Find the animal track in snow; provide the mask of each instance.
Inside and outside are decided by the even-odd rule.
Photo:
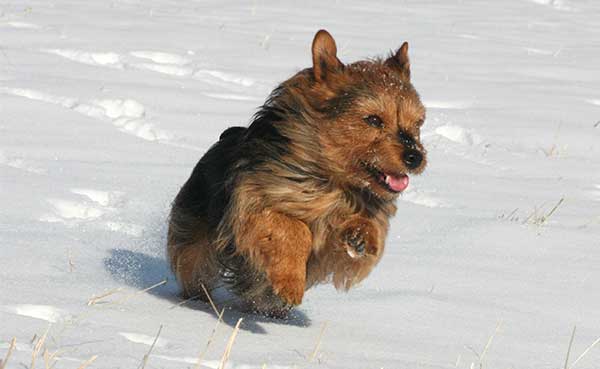
[[[42,51],[63,57],[69,60],[89,65],[121,69],[128,68],[147,70],[160,73],[178,76],[187,76],[193,74],[193,69],[182,66],[190,62],[189,60],[179,55],[158,52],[138,51],[129,53],[134,57],[141,59],[149,59],[155,63],[143,63],[129,62],[122,56],[113,52],[91,52],[79,50],[65,49],[46,49]]]
[[[457,156],[478,164],[488,166],[493,165],[501,170],[507,169],[498,163],[490,162],[487,156],[490,144],[479,135],[471,130],[451,123],[443,114],[439,116],[435,115],[431,118],[432,128],[428,128],[422,132],[421,137],[426,146],[440,150],[452,156]]]
[[[585,101],[593,105],[600,106],[600,99],[586,99]]]
[[[529,0],[532,2],[543,5],[549,6],[557,10],[561,10],[565,11],[574,10],[569,6],[568,6],[564,0]]]
[[[172,138],[171,134],[165,131],[155,128],[154,125],[145,120],[145,109],[143,105],[136,101],[131,99],[103,99],[93,100],[86,103],[80,102],[76,99],[67,97],[55,96],[34,90],[18,88],[0,88],[0,92],[23,97],[33,100],[55,104],[75,111],[90,117],[101,120],[110,122],[121,131],[138,137],[148,141],[167,141]]]
[[[140,138],[150,141],[155,141],[168,140],[172,138],[171,134],[165,131],[154,128],[154,126],[143,119],[145,115],[145,110],[144,106],[135,100],[127,99],[107,99],[103,100],[93,100],[90,107],[82,105],[77,111],[94,116],[97,114],[97,108],[99,107],[103,110],[100,117],[105,116],[112,119],[112,124],[124,132],[132,134]]]
[[[255,81],[249,78],[239,76],[235,75],[214,70],[199,70],[194,73],[194,78],[208,82],[214,81],[215,80],[223,82],[232,83],[241,86],[245,87],[249,87],[255,84]]]
[[[190,357],[177,357],[164,355],[154,354],[149,355],[153,358],[161,359],[167,361],[183,363],[188,364],[198,364],[198,358]],[[260,366],[237,363],[233,361],[229,360],[226,367],[229,369],[260,369],[266,366]],[[219,368],[221,363],[220,361],[212,360],[203,360],[200,367],[215,369]],[[268,365],[268,368],[273,369],[289,369],[294,368],[289,366],[273,365]]]
[[[103,66],[122,69],[123,65],[118,54],[111,52],[88,52],[79,50],[65,49],[46,49],[41,51],[60,56],[73,61],[89,65]]]
[[[261,101],[261,99],[251,96],[240,95],[234,94],[230,94],[210,93],[204,93],[204,95],[212,98],[219,99],[227,100],[246,101]]]
[[[176,65],[159,64],[143,63],[137,63],[131,64],[129,66],[136,69],[152,71],[155,72],[170,75],[181,77],[189,76],[193,73],[193,69]]]
[[[600,184],[598,184],[594,185],[595,189],[590,192],[592,196],[593,200],[598,201],[600,201]]]
[[[73,193],[81,197],[80,201],[61,199],[47,199],[48,203],[52,206],[52,213],[43,215],[40,219],[40,221],[51,223],[62,223],[68,225],[76,225],[88,221],[94,221],[93,224],[113,232],[117,232],[136,237],[141,237],[145,228],[136,224],[112,220],[103,220],[102,218],[117,212],[119,207],[124,204],[123,193],[119,191],[104,191],[92,189],[78,188],[69,190]]]
[[[0,23],[0,27],[4,25],[9,27],[21,29],[40,29],[42,28],[38,25],[34,24],[25,22],[14,21],[11,21],[1,24]]]
[[[23,97],[33,100],[45,102],[62,106],[63,107],[71,109],[76,105],[77,101],[76,99],[54,96],[37,91],[28,89],[2,87],[4,88],[0,88],[0,92],[16,96]]]
[[[73,193],[84,196],[90,200],[104,207],[116,205],[122,199],[123,193],[119,191],[112,192],[89,189],[75,188],[70,190]]]
[[[480,136],[471,132],[471,131],[459,126],[447,124],[437,127],[434,132],[438,135],[444,137],[449,140],[461,144],[470,146],[479,144],[483,141]]]
[[[471,34],[461,34],[457,36],[465,39],[476,40],[483,40],[484,38],[480,36]]]
[[[126,332],[118,332],[118,334],[126,339],[131,342],[136,343],[143,344],[148,346],[152,346],[155,339],[155,337],[142,334]],[[167,340],[160,338],[159,337],[154,345],[156,347],[162,348],[167,346],[168,342]]]
[[[535,48],[525,47],[524,49],[526,50],[528,55],[543,55],[548,56],[553,55],[557,53],[557,51],[553,51],[540,49]]]
[[[65,316],[65,312],[59,309],[52,306],[46,305],[21,304],[21,305],[4,306],[0,309],[6,312],[16,314],[21,316],[25,316],[37,319],[44,320],[51,323],[55,323]]]
[[[47,170],[38,167],[32,164],[28,161],[22,158],[10,157],[6,156],[1,150],[0,152],[0,164],[5,165],[12,168],[24,170],[24,171],[36,174],[46,174]]]
[[[188,58],[175,54],[161,52],[149,51],[133,51],[129,53],[135,57],[142,59],[148,59],[156,63],[162,64],[181,65],[185,65],[191,62]]]
[[[134,51],[129,54],[139,59],[144,59],[152,61],[154,63],[130,63],[129,66],[133,68],[151,71],[181,77],[192,75],[194,71],[192,68],[185,66],[192,62],[188,58],[175,54],[152,51]]]
[[[117,210],[114,206],[118,204],[122,195],[122,192],[109,192],[97,190],[76,188],[71,190],[71,192],[83,198],[82,200],[52,199],[47,200],[52,207],[53,213],[44,215],[39,220],[52,223],[58,222],[68,224],[77,223],[83,221],[95,220],[101,217],[107,213],[115,212]]]
[[[241,87],[249,87],[254,85],[255,81],[252,79],[216,70],[206,70],[202,69],[196,70],[188,65],[192,62],[188,58],[175,54],[153,51],[133,51],[129,53],[132,58],[147,60],[144,62],[138,62],[134,60],[128,60],[123,56],[113,52],[92,52],[69,49],[45,49],[44,52],[60,56],[69,60],[89,65],[100,66],[122,69],[129,68],[154,72],[180,77],[185,77],[190,76],[195,79],[211,84],[226,87],[236,86]]]
[[[41,221],[53,223],[57,222],[61,222],[65,223],[71,221],[93,220],[98,218],[104,214],[104,210],[87,204],[69,200],[59,199],[47,199],[48,203],[53,207],[53,214],[49,214],[45,215],[40,218]]]

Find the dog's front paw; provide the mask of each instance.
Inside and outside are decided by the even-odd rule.
[[[366,242],[362,236],[359,232],[348,232],[345,238],[345,242],[347,246],[346,250],[350,256],[354,258],[364,256],[366,247]]]
[[[305,278],[302,278],[299,274],[298,276],[293,273],[287,273],[283,274],[276,274],[271,276],[271,280],[273,291],[286,305],[295,306],[301,304],[305,289]]]
[[[344,231],[342,238],[344,246],[348,255],[353,258],[359,258],[368,255],[376,255],[379,253],[378,248],[377,230],[368,222],[354,222],[357,224],[353,224]]]

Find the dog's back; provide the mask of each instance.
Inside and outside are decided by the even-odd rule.
[[[238,156],[237,152],[241,141],[247,129],[243,127],[230,127],[220,135],[219,141],[210,148],[196,165],[190,177],[181,189],[174,202],[174,208],[191,216],[200,217],[205,217],[211,226],[216,226],[221,218],[228,199],[227,187],[228,175]]]

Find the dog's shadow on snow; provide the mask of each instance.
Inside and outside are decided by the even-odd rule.
[[[168,281],[145,292],[173,303],[169,309],[191,309],[211,315],[217,320],[217,315],[211,306],[201,301],[190,300],[186,301],[181,298],[178,286],[167,262],[164,258],[126,249],[111,249],[109,256],[104,259],[105,268],[115,280],[137,289],[143,290],[165,280]],[[215,301],[219,309],[225,308],[222,320],[231,327],[235,326],[239,318],[244,319],[239,328],[254,333],[264,334],[268,333],[262,325],[266,323],[305,327],[311,326],[311,321],[304,312],[296,309],[291,311],[286,319],[276,319],[241,311],[235,303]]]

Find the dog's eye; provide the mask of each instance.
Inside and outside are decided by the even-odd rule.
[[[366,117],[365,116],[364,121],[371,126],[379,128],[381,128],[385,125],[384,124],[382,120],[379,116],[375,115],[370,115]]]
[[[421,127],[424,123],[424,119],[419,119],[421,120],[417,121],[416,125],[418,126],[416,127]]]

